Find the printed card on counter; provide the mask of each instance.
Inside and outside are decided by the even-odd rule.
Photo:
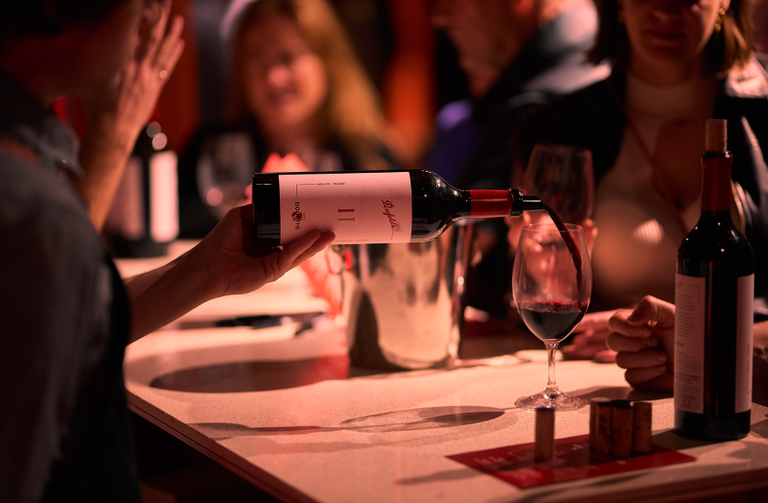
[[[620,459],[590,450],[587,435],[556,439],[553,458],[547,461],[535,461],[534,456],[534,443],[521,444],[448,456],[448,458],[522,488],[532,487],[554,483],[628,472],[692,461],[697,458],[655,445],[649,454],[636,454],[628,458]]]

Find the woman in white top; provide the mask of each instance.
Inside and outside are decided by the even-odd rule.
[[[701,154],[704,150],[704,122],[710,118],[728,119],[729,148],[734,156],[732,183],[734,221],[752,243],[756,259],[755,320],[768,318],[764,297],[768,292],[768,271],[762,259],[768,252],[768,174],[762,153],[768,142],[768,76],[753,48],[753,30],[749,0],[598,0],[600,26],[596,44],[589,55],[594,63],[610,60],[614,69],[609,78],[566,98],[531,119],[518,138],[529,147],[542,142],[572,144],[590,148],[594,155],[596,193],[593,221],[598,231],[592,255],[594,278],[593,310],[608,310],[636,305],[646,294],[673,302],[676,254],[679,243],[696,222],[700,213]],[[603,344],[608,332],[607,321],[613,312],[589,314],[578,330],[582,332],[570,353],[575,356],[592,356]],[[664,351],[657,351],[652,357],[666,359]],[[659,371],[664,362],[653,360]],[[657,340],[642,340],[653,345]]]

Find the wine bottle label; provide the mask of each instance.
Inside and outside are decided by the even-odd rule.
[[[677,410],[700,414],[704,414],[705,346],[705,328],[707,312],[706,300],[707,278],[686,276],[678,273],[676,277],[675,302],[676,307],[675,322],[675,340],[674,405]],[[737,304],[738,308],[735,338],[736,350],[735,413],[742,412],[751,409],[752,354],[752,309],[754,290],[754,274],[738,278]]]
[[[156,153],[149,160],[150,195],[150,234],[153,240],[160,243],[166,243],[175,239],[178,235],[179,230],[177,184],[177,157],[175,152],[171,151]]]
[[[332,173],[295,175],[279,174],[280,201],[281,243],[291,242],[311,229],[332,230],[336,235],[335,243],[340,244],[376,242],[409,242],[411,237],[412,211],[410,174],[406,172],[358,173]]]
[[[675,301],[676,310],[675,315],[675,340],[674,403],[676,409],[699,414],[703,413],[703,388],[705,343],[704,339],[706,303],[705,295],[706,291],[706,278],[694,277],[676,274]]]

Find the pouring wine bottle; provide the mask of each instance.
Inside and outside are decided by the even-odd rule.
[[[254,216],[253,241],[258,245],[271,246],[289,243],[311,229],[333,230],[336,235],[335,244],[413,242],[428,241],[437,237],[450,225],[460,219],[518,216],[525,210],[549,210],[537,196],[525,195],[517,189],[495,190],[460,190],[450,185],[438,175],[424,170],[403,171],[320,173],[258,173],[253,176],[252,189]]]
[[[706,149],[702,157],[701,217],[695,227],[684,239],[678,251],[675,297],[676,305],[674,379],[675,429],[677,435],[699,439],[727,440],[745,437],[750,431],[752,368],[752,309],[754,290],[753,252],[747,240],[733,224],[731,216],[731,167],[733,159],[727,148],[726,120],[709,120],[706,125]]]

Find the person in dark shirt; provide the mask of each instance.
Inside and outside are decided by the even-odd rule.
[[[507,189],[514,180],[512,160],[515,147],[508,140],[520,120],[555,97],[569,93],[607,76],[607,67],[587,65],[585,52],[593,42],[598,22],[592,2],[581,0],[535,0],[530,2],[466,0],[437,0],[433,5],[432,25],[443,30],[456,48],[459,65],[467,76],[470,98],[446,105],[438,114],[436,140],[423,168],[438,173],[448,182],[462,189]],[[498,317],[504,317],[509,307],[511,284],[511,262],[504,221],[499,219],[477,226],[476,250],[483,256],[471,270],[467,287],[467,303]]]
[[[125,345],[164,325],[198,305],[217,296],[247,292],[275,279],[331,242],[333,233],[311,232],[284,248],[257,248],[250,243],[251,207],[240,207],[230,211],[207,237],[185,255],[159,269],[122,281],[94,225],[111,196],[93,189],[105,180],[118,180],[131,144],[162,87],[156,81],[166,79],[181,51],[178,20],[164,36],[168,7],[154,0],[27,1],[5,9],[0,21],[0,195],[0,367],[0,502],[66,501],[93,502],[142,501],[128,422],[122,366]],[[85,143],[79,156],[76,136],[46,108],[57,96],[79,94],[93,106],[90,126],[108,140],[97,145]]]

